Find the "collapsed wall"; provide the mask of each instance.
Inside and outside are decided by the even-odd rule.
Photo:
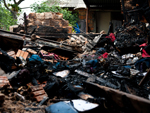
[[[34,34],[42,36],[45,36],[58,35],[62,33],[68,34],[72,33],[72,26],[69,26],[69,21],[64,19],[63,18],[63,14],[59,13],[47,12],[43,13],[31,13],[27,16],[26,21],[24,18],[24,25],[14,25],[9,27],[11,28],[9,28],[11,32],[19,32],[25,34],[25,33],[28,34],[30,35],[34,30]],[[27,33],[26,32],[25,27],[27,24]]]
[[[27,28],[27,32],[29,33],[33,31],[36,27],[37,28],[36,33],[37,34],[55,33],[72,33],[72,28],[73,27],[69,26],[69,22],[67,20],[63,19],[63,14],[59,13],[47,12],[43,13],[30,13],[27,20],[28,20]]]

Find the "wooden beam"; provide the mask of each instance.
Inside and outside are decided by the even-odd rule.
[[[148,79],[150,75],[150,68],[147,73],[142,79],[139,84],[139,86],[142,86],[147,79],[148,81]]]
[[[86,10],[86,33],[88,33],[88,7]]]

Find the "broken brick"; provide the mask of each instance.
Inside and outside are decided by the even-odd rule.
[[[18,50],[17,55],[16,53],[16,57],[20,57],[20,56],[24,58],[26,61],[26,57],[27,58],[29,53],[24,51]]]
[[[33,99],[35,99],[39,102],[43,100],[43,97],[48,97],[47,93],[45,92],[42,85],[37,85],[39,86],[32,86],[28,89],[30,89],[30,92],[29,92]]]

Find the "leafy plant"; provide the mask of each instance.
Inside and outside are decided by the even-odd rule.
[[[14,25],[17,23],[17,20],[13,18],[12,13],[5,8],[1,6],[1,3],[0,6],[0,29],[7,30],[9,30],[9,26]]]
[[[48,12],[58,12],[63,14],[63,18],[66,20],[68,20],[70,24],[74,27],[76,26],[76,22],[78,21],[78,13],[76,12],[77,13],[72,13],[72,11],[69,11],[68,8],[66,8],[64,9],[58,6],[56,6],[52,5],[51,7],[47,5],[49,4],[46,2],[44,2],[40,4],[35,3],[31,5],[31,7],[32,11],[37,13]]]

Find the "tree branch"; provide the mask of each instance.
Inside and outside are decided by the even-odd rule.
[[[17,2],[17,6],[18,5],[25,0],[20,0]]]
[[[16,0],[13,0],[15,5],[16,4],[17,4]]]
[[[15,18],[16,19],[17,18],[16,13],[17,12],[15,12],[9,8],[7,4],[6,5],[6,0],[3,0],[4,4],[4,5],[7,9],[8,10],[12,13],[14,19]]]
[[[11,10],[9,10],[11,9],[7,6],[6,1],[7,0],[3,0],[4,2],[5,7],[11,12],[14,12]]]

